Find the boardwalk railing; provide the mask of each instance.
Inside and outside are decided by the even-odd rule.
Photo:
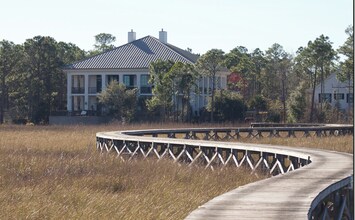
[[[220,142],[226,140],[246,138],[277,137],[296,137],[353,135],[353,126],[347,125],[302,125],[283,127],[276,124],[268,124],[263,127],[253,124],[250,128],[205,128],[144,130],[134,131],[101,132],[96,135],[97,148],[102,152],[115,152],[120,159],[128,160],[151,157],[160,160],[165,158],[171,159],[175,162],[187,163],[191,166],[200,165],[213,169],[218,166],[233,166],[237,168],[243,166],[249,167],[252,173],[258,170],[276,176],[267,180],[272,186],[280,185],[276,190],[283,195],[274,201],[275,205],[273,210],[270,205],[263,207],[271,212],[270,217],[262,216],[266,218],[275,219],[275,217],[281,219],[285,216],[304,219],[329,219],[334,216],[346,217],[353,220],[353,197],[349,194],[353,193],[352,166],[352,155],[346,154],[306,149],[298,149],[281,146],[260,145],[231,142]],[[244,213],[243,208],[247,202],[235,195],[232,211],[225,210],[222,206],[214,204],[215,200],[224,201],[216,198],[190,214],[187,219],[225,218],[229,217],[238,219],[249,218],[256,210]],[[301,198],[303,209],[299,208],[295,211],[280,208],[278,203],[286,198],[294,200],[294,192],[303,188],[309,192]],[[254,184],[250,184],[236,191],[242,195],[247,188],[252,187],[254,191],[248,195],[260,196],[266,196],[265,185],[264,181],[260,181]],[[297,188],[288,187],[287,191],[283,190],[290,180],[297,176],[297,180],[292,180],[292,184],[299,181]],[[262,204],[254,204],[262,209]],[[256,188],[255,184],[262,184]]]

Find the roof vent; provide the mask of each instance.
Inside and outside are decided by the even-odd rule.
[[[159,33],[159,39],[162,43],[166,44],[167,42],[167,32],[162,29]]]
[[[132,42],[132,41],[136,40],[136,33],[135,31],[134,33],[132,28],[130,32],[128,32],[128,43]]]

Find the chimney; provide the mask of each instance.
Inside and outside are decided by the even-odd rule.
[[[166,44],[167,42],[167,32],[162,29],[159,33],[159,39],[162,43]]]
[[[132,41],[136,40],[136,32],[133,32],[133,29],[131,29],[131,32],[128,32],[128,43],[132,42]]]

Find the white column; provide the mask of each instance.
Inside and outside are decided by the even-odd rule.
[[[89,76],[90,75],[86,74],[84,76],[84,110],[88,110],[89,108],[88,109],[89,95],[88,97],[89,90],[88,92],[89,88]]]
[[[124,74],[119,74],[119,82],[120,84],[124,84],[123,79]]]
[[[72,85],[72,74],[68,73],[67,74],[67,111],[71,112],[72,110],[72,97],[71,93]]]
[[[138,85],[136,85],[138,89],[138,94],[142,93],[140,92],[141,78],[141,74],[136,74],[136,80],[137,78],[136,83]]]
[[[106,74],[101,74],[102,86],[102,91],[106,89]]]

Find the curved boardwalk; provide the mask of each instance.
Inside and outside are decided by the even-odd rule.
[[[288,138],[300,135],[304,136],[353,135],[353,126],[332,125],[312,126],[303,125],[296,127],[259,127],[255,128],[233,128],[152,130],[116,132],[102,132],[97,134],[97,148],[104,152],[116,152],[118,157],[125,161],[134,158],[155,157],[159,160],[163,158],[170,158],[177,162],[183,162],[193,164],[201,164],[211,168],[218,166],[246,166],[251,168],[252,172],[256,170],[268,171],[273,177],[243,186],[215,198],[198,208],[188,215],[186,219],[343,219],[353,219],[353,155],[344,153],[301,148],[293,148],[282,146],[203,141],[190,139],[220,140],[233,138],[238,139],[242,137],[251,138],[260,138],[266,135],[270,137],[279,136],[283,131]]]
[[[307,219],[313,201],[319,194],[323,190],[332,184],[337,182],[352,175],[353,163],[353,155],[332,152],[320,151],[305,149],[296,150],[291,148],[290,150],[309,154],[312,159],[312,163],[302,168],[286,174],[277,175],[270,178],[243,186],[215,198],[200,207],[189,215],[186,219]],[[327,195],[331,193],[331,189],[330,191]]]

